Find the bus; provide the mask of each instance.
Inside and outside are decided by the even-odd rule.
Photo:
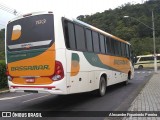
[[[137,58],[135,59],[137,59],[135,64],[134,67],[136,69],[150,68],[154,68],[154,55],[152,54],[148,54],[150,55],[143,55],[137,56]],[[160,67],[160,54],[158,54],[156,55],[157,61],[157,67]]]
[[[130,43],[90,25],[79,20],[75,19],[70,19],[57,15],[52,12],[36,12],[17,17],[13,19],[7,24],[6,33],[6,61],[7,69],[6,73],[8,77],[9,88],[11,92],[27,92],[46,93],[57,94],[61,95],[94,91],[100,96],[104,96],[106,91],[106,87],[118,83],[122,82],[126,82],[133,78],[134,70],[133,65],[131,59]]]

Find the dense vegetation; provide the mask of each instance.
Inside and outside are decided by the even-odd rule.
[[[153,54],[153,46],[152,29],[150,29],[145,26],[139,22],[137,21],[140,21],[149,26],[152,28],[152,9],[154,12],[155,21],[156,39],[156,49],[157,53],[160,53],[160,6],[160,1],[156,0],[151,0],[143,4],[139,4],[133,5],[129,3],[117,8],[113,10],[107,10],[101,13],[97,13],[92,15],[81,15],[76,18],[92,25],[97,27],[105,31],[123,39],[130,42],[136,55],[145,54]],[[123,17],[126,16],[131,16],[127,18]]]
[[[4,47],[5,49],[4,45],[5,41],[4,43],[4,37],[5,31],[6,30],[2,29],[0,31],[0,60],[4,60],[5,52],[4,51]]]
[[[6,70],[6,66],[4,58],[5,59],[4,55],[5,57],[5,53],[4,50],[5,52],[4,48],[5,49],[4,45],[5,41],[4,43],[4,37],[5,31],[6,30],[2,29],[0,31],[0,89],[7,87],[7,76],[5,74]]]
[[[0,60],[0,89],[7,87],[7,76],[5,75],[6,69],[5,61],[4,60]]]

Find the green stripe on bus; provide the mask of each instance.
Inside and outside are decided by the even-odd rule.
[[[26,59],[34,57],[39,55],[46,51],[48,48],[44,48],[42,49],[38,49],[25,51],[11,52],[8,51],[7,54],[7,62],[9,63],[17,61]]]
[[[76,53],[72,53],[72,60],[75,60],[79,62],[80,60],[79,59],[79,55]]]
[[[88,62],[93,66],[94,66],[106,69],[115,71],[120,72],[122,72],[116,69],[106,65],[102,63],[97,54],[93,53],[91,53],[83,52],[84,55]]]

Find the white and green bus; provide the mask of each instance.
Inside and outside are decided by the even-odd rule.
[[[135,64],[134,67],[134,68],[138,69],[149,68],[153,68],[154,66],[154,55],[152,54],[148,55],[143,55],[137,56],[137,58],[135,59],[137,59]],[[156,55],[157,61],[157,66],[160,67],[160,54],[158,54]]]
[[[6,59],[9,88],[11,92],[35,92],[40,93],[63,94],[69,94],[85,92],[94,91],[94,90],[101,96],[105,95],[106,90],[106,86],[107,86],[122,82],[126,82],[133,78],[134,71],[133,66],[131,60],[130,43],[85,23],[75,19],[68,19],[64,17],[61,17],[51,12],[40,12],[38,13],[31,13],[26,15],[20,16],[12,20],[7,24],[6,33]]]

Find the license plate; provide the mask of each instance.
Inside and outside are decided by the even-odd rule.
[[[26,81],[28,83],[34,83],[35,82],[35,78],[27,78]]]

